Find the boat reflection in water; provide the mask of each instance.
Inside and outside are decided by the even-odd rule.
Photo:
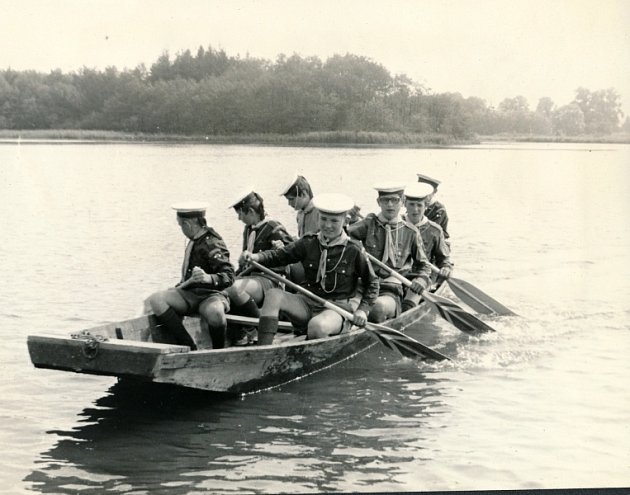
[[[449,380],[442,375],[436,380],[418,362],[398,358],[391,352],[378,348],[332,369],[272,391],[251,395],[241,399],[165,385],[117,383],[91,407],[84,409],[76,427],[65,431],[49,431],[60,438],[53,447],[40,455],[35,468],[24,480],[35,490],[44,493],[72,492],[81,494],[111,492],[153,493],[157,490],[175,494],[206,489],[214,493],[336,491],[355,485],[389,490],[404,487],[414,463],[420,461],[427,441],[426,434],[443,423],[439,418],[448,408],[440,401],[440,391]]]

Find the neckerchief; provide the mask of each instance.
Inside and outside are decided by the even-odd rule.
[[[302,237],[305,233],[305,217],[307,213],[314,209],[314,205],[311,199],[303,210],[299,210],[297,214],[298,232],[298,237]]]
[[[249,226],[250,231],[248,235],[247,242],[247,251],[253,253],[254,245],[256,237],[257,231],[258,229],[267,223],[269,219],[266,217],[258,223],[252,226]]]
[[[335,239],[331,241],[326,241],[320,231],[318,234],[318,240],[320,244],[320,250],[321,250],[316,281],[320,283],[321,287],[326,291],[325,283],[327,268],[326,264],[327,262],[328,248],[341,245],[346,245],[349,238],[343,230],[342,233]]]
[[[385,225],[386,236],[383,255],[382,262],[387,263],[390,259],[391,267],[397,267],[397,234],[395,243],[392,233],[392,227],[396,227],[401,221],[400,215],[391,221],[386,219],[380,212],[377,217],[381,223]],[[396,228],[396,235],[398,229]]]
[[[182,282],[184,281],[188,268],[189,261],[193,246],[194,246],[194,242],[204,236],[207,232],[207,228],[202,228],[188,243],[185,250],[185,254],[184,261],[182,267]]]

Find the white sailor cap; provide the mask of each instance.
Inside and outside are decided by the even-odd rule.
[[[254,192],[253,187],[247,186],[241,190],[235,195],[228,208],[235,208],[241,203],[246,200],[248,196]]]
[[[435,191],[432,185],[422,182],[417,182],[410,184],[405,187],[405,198],[410,199],[421,200],[434,193]]]
[[[177,216],[184,218],[204,217],[207,208],[207,204],[200,202],[187,202],[183,203],[173,204],[171,207],[177,212]]]
[[[438,180],[430,177],[429,176],[417,173],[418,181],[418,182],[430,184],[433,188],[437,190],[438,186],[442,182]]]
[[[387,182],[385,183],[381,183],[374,185],[374,189],[377,191],[379,196],[386,195],[394,195],[392,194],[402,195],[405,189],[405,185],[397,182]]]
[[[294,172],[288,176],[285,181],[281,191],[282,191],[279,195],[281,196],[286,195],[289,191],[295,184],[297,181],[299,176],[298,176],[297,172]]]
[[[325,193],[314,196],[313,201],[314,206],[322,213],[337,214],[341,214],[346,213],[354,207],[354,201],[347,195],[335,193]]]

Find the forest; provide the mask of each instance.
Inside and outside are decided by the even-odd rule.
[[[112,67],[101,70],[84,67],[76,72],[66,73],[56,70],[47,74],[33,71],[0,70],[0,129],[18,130],[39,129],[75,129],[186,135],[291,134],[321,132],[364,132],[439,134],[457,139],[505,134],[544,136],[608,135],[620,131],[630,131],[630,120],[623,118],[621,98],[614,88],[592,90],[578,86],[573,101],[558,105],[547,97],[540,98],[533,110],[524,96],[505,97],[495,109],[479,97],[464,97],[458,93],[438,93],[424,87],[403,74],[392,75],[384,66],[365,57],[351,54],[335,55],[323,61],[316,57],[278,55],[275,61],[229,55],[210,47],[199,47],[195,55],[189,49],[172,56],[165,52],[148,68],[144,65],[122,70]]]

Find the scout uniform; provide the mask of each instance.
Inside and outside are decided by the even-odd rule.
[[[448,239],[450,236],[448,232],[448,215],[443,204],[435,199],[435,194],[439,185],[441,182],[438,180],[422,174],[417,174],[418,178],[418,182],[428,184],[433,186],[433,196],[425,211],[425,216],[430,220],[438,224],[442,229],[445,238]]]
[[[319,227],[318,223],[319,219],[319,215],[317,210],[314,206],[312,198],[309,203],[303,208],[298,211],[296,216],[298,231],[298,237],[301,237],[308,233],[318,232]],[[304,177],[294,174],[283,188],[281,196],[286,196],[301,178],[302,182],[307,180]]]
[[[417,229],[399,215],[392,220],[386,219],[382,213],[376,214],[370,213],[362,220],[347,227],[350,236],[362,242],[367,252],[382,261],[396,271],[403,275],[414,273],[418,282],[425,288],[430,285],[431,270]],[[385,270],[377,267],[376,272],[380,279],[380,294],[387,294],[393,297],[399,307],[403,291],[402,285]],[[385,195],[398,195],[402,198],[404,187],[399,185],[387,185],[375,188],[380,196]]]
[[[340,235],[335,239],[325,239],[322,233],[311,233],[282,248],[258,253],[257,258],[261,264],[272,267],[300,262],[304,265],[305,280],[301,285],[318,296],[335,303],[351,312],[355,312],[349,302],[357,293],[360,278],[363,286],[363,292],[357,309],[368,313],[378,294],[378,279],[360,244],[353,240],[342,230]],[[352,200],[346,196],[334,194],[324,194],[313,199],[318,211],[337,215],[348,212],[353,206]],[[277,328],[277,319],[261,317],[259,329],[259,343],[271,343]],[[307,308],[308,313],[312,317],[327,309],[303,295],[293,293],[292,296],[299,299]]]
[[[180,282],[176,287],[189,304],[191,312],[195,311],[200,301],[210,296],[217,293],[233,284],[234,278],[234,270],[229,260],[229,252],[225,243],[219,234],[209,226],[204,226],[187,245],[182,268],[182,277]],[[173,209],[177,210],[177,216],[184,218],[205,217],[205,207],[186,205],[174,205]],[[179,288],[191,277],[194,267],[198,267],[211,276],[211,281],[207,282],[186,284],[184,288]]]
[[[436,223],[428,219],[425,209],[425,214],[414,226],[419,230],[423,243],[424,250],[430,262],[440,268],[447,267],[452,269],[453,265],[450,260],[450,249],[446,241],[442,228]],[[405,192],[406,199],[419,200],[423,200],[433,193],[433,189],[430,184],[417,182],[406,187]],[[409,222],[411,219],[406,218]]]

